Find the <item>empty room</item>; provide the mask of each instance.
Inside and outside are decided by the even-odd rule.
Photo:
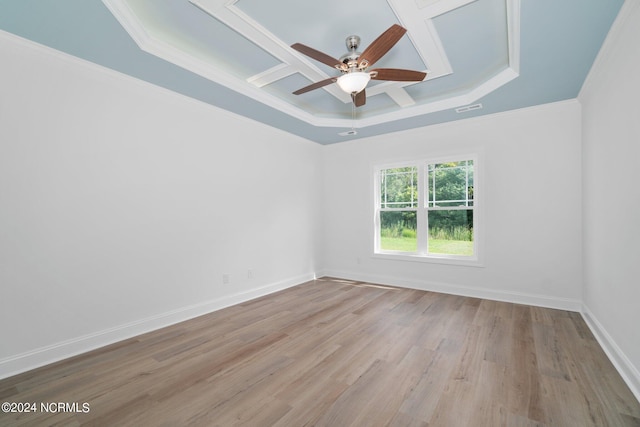
[[[242,0],[0,0],[0,425],[237,426],[640,426],[640,187],[633,176],[640,149],[640,3],[635,0],[369,0],[310,2]]]

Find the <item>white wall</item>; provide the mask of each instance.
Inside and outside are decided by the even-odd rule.
[[[640,188],[638,181],[638,164],[640,157],[640,28],[640,3],[628,0],[623,7],[578,98],[583,105],[582,128],[583,139],[584,215],[584,300],[586,317],[623,375],[640,400]]]
[[[319,145],[21,40],[4,33],[0,35],[0,279],[1,288],[0,307],[0,377],[255,296],[311,279],[316,269],[320,176]],[[222,274],[230,274],[230,284],[222,285]],[[247,270],[253,269],[254,279],[248,279]]]
[[[476,296],[579,310],[581,294],[581,215],[580,106],[576,101],[570,101],[366,139],[326,147],[323,153],[326,166],[324,187],[325,245],[323,267],[328,275]],[[479,165],[484,173],[478,203],[484,205],[484,267],[466,267],[372,258],[372,165],[396,160],[419,159],[459,152],[478,152],[483,156]]]

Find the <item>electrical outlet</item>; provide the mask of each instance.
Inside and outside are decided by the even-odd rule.
[[[222,283],[225,284],[229,284],[230,282],[230,275],[225,273],[222,277]]]
[[[247,272],[247,278],[249,279],[253,279],[254,277],[254,270],[252,269],[248,269]]]

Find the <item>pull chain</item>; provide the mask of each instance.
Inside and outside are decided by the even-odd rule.
[[[355,98],[356,94],[355,93],[351,95],[352,99],[351,105],[352,107],[352,123],[351,130],[347,132],[347,135],[355,135],[358,133],[355,129],[356,111]]]
[[[356,113],[355,98],[355,94],[352,94],[352,107],[351,114],[352,124],[351,129],[344,132],[340,132],[339,135],[344,136],[350,136],[355,135],[358,133],[355,129]]]
[[[354,134],[355,134],[355,125],[356,111],[355,100],[355,96],[354,96],[351,104],[352,106],[352,126],[351,133]]]

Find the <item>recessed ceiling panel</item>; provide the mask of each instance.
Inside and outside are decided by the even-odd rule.
[[[457,79],[462,80],[473,80],[476,75],[483,76],[490,72],[494,72],[509,64],[509,41],[507,11],[507,3],[503,0],[478,0],[465,6],[436,17],[432,20],[444,47]]]
[[[182,2],[177,2],[173,0],[127,0],[128,5],[150,37],[156,40],[168,43],[177,49],[200,60],[214,64],[222,70],[233,73],[239,77],[244,79],[280,63],[266,51],[252,43],[243,36],[186,1]]]
[[[349,0],[301,1],[279,0],[266,1],[262,0],[240,0],[234,5],[266,28],[266,29],[288,45],[299,42],[337,58],[346,53],[345,39],[351,35],[358,35],[361,39],[361,52],[392,24],[401,24],[386,0]],[[395,66],[399,68],[408,68],[425,69],[424,65],[407,38],[403,38],[376,66]]]
[[[463,93],[476,87],[508,68],[510,64],[508,45],[508,26],[506,2],[502,0],[479,0],[434,18],[434,25],[446,50],[453,73],[424,83],[407,87],[407,91],[420,103],[433,101],[454,93]]]

